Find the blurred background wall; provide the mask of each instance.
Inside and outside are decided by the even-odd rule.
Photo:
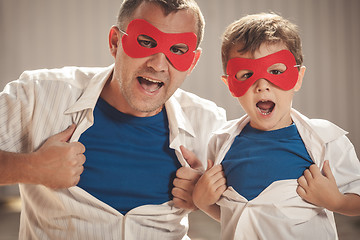
[[[295,96],[294,107],[310,118],[323,118],[331,121],[348,131],[350,139],[360,153],[360,111],[358,105],[360,101],[360,81],[358,72],[360,65],[360,0],[354,0],[198,0],[206,20],[205,36],[202,44],[203,54],[199,63],[190,77],[185,81],[183,88],[215,102],[226,109],[230,119],[240,117],[243,113],[237,101],[230,96],[226,87],[220,80],[222,73],[220,54],[221,35],[225,27],[235,20],[247,14],[273,11],[298,24],[303,42],[304,64],[307,68],[302,90]],[[108,50],[108,31],[115,22],[121,0],[0,0],[0,90],[8,82],[16,79],[25,69],[54,68],[71,65],[84,66],[106,66],[111,64],[113,60]],[[5,192],[4,188],[0,188],[0,197]]]

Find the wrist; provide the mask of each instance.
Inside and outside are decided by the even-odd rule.
[[[333,212],[340,213],[342,209],[344,205],[345,207],[346,201],[346,196],[343,194],[339,192],[338,193],[335,199],[333,199],[335,200],[330,202],[331,204],[327,209]]]
[[[36,183],[35,179],[37,175],[35,171],[34,163],[38,157],[38,154],[35,152],[31,152],[33,153],[20,154],[19,158],[17,162],[19,175],[16,177],[19,179],[19,183],[30,184],[36,184]]]

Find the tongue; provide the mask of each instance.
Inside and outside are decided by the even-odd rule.
[[[151,93],[156,91],[160,88],[160,84],[151,82],[146,80],[142,78],[139,79],[140,84],[144,90]]]
[[[272,101],[267,101],[265,102],[258,102],[256,105],[260,111],[264,114],[269,114],[273,109],[275,105]]]
[[[257,107],[262,110],[267,110],[271,109],[274,105],[274,103],[270,101],[265,101],[267,102],[259,102],[257,103]]]

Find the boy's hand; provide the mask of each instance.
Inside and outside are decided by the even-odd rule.
[[[305,170],[303,175],[298,179],[298,183],[297,192],[303,199],[317,206],[323,207],[331,211],[335,211],[341,206],[343,198],[343,194],[340,193],[338,188],[334,177],[331,171],[328,160],[325,160],[323,168],[323,175],[319,168],[315,164],[311,165],[309,169]]]
[[[195,210],[197,209],[193,202],[192,195],[194,187],[201,175],[200,169],[202,165],[201,163],[194,153],[187,149],[183,146],[179,146],[184,158],[188,163],[191,167],[182,167],[178,169],[176,173],[176,177],[173,182],[174,187],[172,191],[174,206],[180,208],[191,210]]]
[[[222,194],[227,188],[225,175],[223,171],[222,165],[213,166],[213,162],[209,159],[207,169],[203,175],[201,176],[196,185],[193,192],[193,200],[196,206],[205,211],[212,205],[214,205],[220,198]]]

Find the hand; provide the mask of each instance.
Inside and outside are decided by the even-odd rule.
[[[220,198],[222,194],[227,188],[225,175],[223,171],[222,165],[213,166],[213,162],[209,159],[207,169],[203,175],[201,176],[196,185],[193,192],[193,200],[195,205],[206,212],[208,212],[207,210],[210,206],[215,204]]]
[[[180,208],[191,210],[195,210],[197,209],[193,202],[192,197],[192,193],[195,185],[197,181],[201,175],[200,169],[202,165],[201,163],[194,153],[187,149],[183,146],[179,146],[184,158],[188,163],[191,167],[182,167],[178,169],[176,173],[176,177],[173,182],[174,187],[172,191],[174,206]]]
[[[85,154],[84,156],[85,149],[84,145],[78,142],[69,143],[67,142],[71,137],[76,127],[75,123],[67,129],[47,139],[47,140],[37,151],[33,153],[29,163],[29,169],[27,169],[28,177],[30,183],[41,184],[53,189],[73,187],[79,182],[81,173],[83,172],[83,165],[85,162]]]
[[[323,175],[319,168],[314,164],[310,166],[310,168],[304,171],[304,175],[299,178],[298,181],[297,193],[305,200],[317,206],[326,208],[331,211],[336,211],[342,203],[343,199],[343,194],[339,192],[335,179],[332,173],[330,168],[329,161],[325,160],[323,168]]]

